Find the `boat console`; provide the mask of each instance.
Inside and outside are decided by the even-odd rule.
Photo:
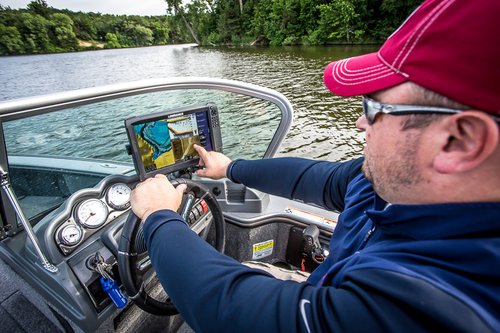
[[[292,107],[286,98],[273,90],[235,81],[199,78],[152,80],[95,88],[0,103],[0,167],[4,172],[0,220],[0,273],[15,276],[7,287],[0,281],[0,288],[18,289],[36,309],[30,316],[58,330],[131,332],[162,329],[166,332],[176,332],[183,322],[158,281],[149,261],[139,221],[131,223],[130,194],[138,182],[162,172],[175,184],[188,183],[188,193],[179,212],[198,235],[224,253],[240,261],[255,260],[292,268],[311,270],[318,265],[309,255],[304,233],[313,240],[311,244],[326,247],[338,215],[314,206],[266,194],[226,179],[214,180],[197,177],[194,173],[200,159],[192,145],[197,144],[214,151],[222,151],[231,158],[270,158],[275,156],[291,125]],[[108,290],[102,283],[102,277],[112,279],[115,284]],[[114,300],[109,290],[124,296]],[[12,198],[7,195],[7,188],[12,189]],[[153,305],[143,299],[154,299]]]

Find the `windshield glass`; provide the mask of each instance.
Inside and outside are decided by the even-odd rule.
[[[124,120],[133,116],[137,116],[189,106],[213,103],[218,107],[224,153],[232,158],[262,158],[280,122],[282,112],[274,103],[235,93],[205,89],[158,92],[116,99],[72,108],[22,119],[5,122],[3,126],[6,147],[8,155],[11,180],[14,190],[27,217],[31,219],[47,211],[60,204],[72,194],[82,188],[92,187],[108,174],[123,173],[132,168],[132,158],[127,153],[126,146],[128,142],[124,124]]]

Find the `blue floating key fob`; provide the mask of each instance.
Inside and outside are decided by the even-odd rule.
[[[115,281],[111,279],[107,279],[101,276],[100,278],[100,282],[103,289],[108,295],[116,306],[116,307],[120,309],[124,307],[128,304],[128,301],[123,293],[118,286]]]

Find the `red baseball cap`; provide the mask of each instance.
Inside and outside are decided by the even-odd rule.
[[[367,94],[388,88],[407,81],[413,82],[465,105],[494,114],[500,114],[500,0],[427,0],[415,10],[405,22],[387,39],[378,52],[337,61],[329,64],[325,69],[324,80],[328,89],[339,96],[349,96]]]

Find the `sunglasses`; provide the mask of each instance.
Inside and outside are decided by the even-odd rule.
[[[371,126],[374,122],[376,117],[379,113],[395,115],[422,114],[454,114],[459,113],[465,111],[465,109],[453,109],[440,107],[424,106],[415,105],[393,104],[386,104],[375,101],[363,95],[363,110],[368,123]],[[494,116],[492,117],[498,121],[500,121],[500,119]]]

